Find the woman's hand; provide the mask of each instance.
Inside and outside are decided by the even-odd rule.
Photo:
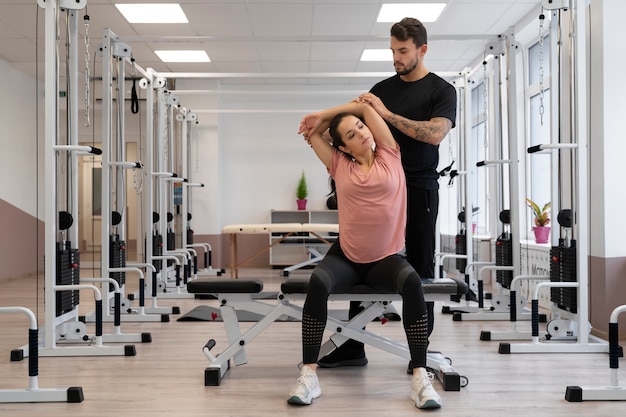
[[[304,116],[300,123],[298,134],[302,134],[306,138],[310,137],[316,130],[320,125],[322,121],[322,117],[320,113],[316,112],[317,113],[312,113]]]

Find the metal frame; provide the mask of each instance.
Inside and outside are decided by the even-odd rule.
[[[302,319],[302,307],[292,302],[305,300],[306,293],[277,293],[277,303],[261,301],[257,298],[258,293],[232,293],[227,292],[216,294],[220,304],[220,312],[227,334],[229,346],[219,354],[214,354],[210,351],[216,344],[211,338],[204,347],[203,352],[211,364],[205,370],[205,386],[219,386],[222,378],[230,368],[230,359],[236,366],[248,363],[245,347],[273,323],[281,317],[287,316],[298,320]],[[362,312],[347,322],[329,316],[325,328],[333,334],[320,350],[320,357],[349,340],[354,339],[401,357],[410,361],[410,353],[407,345],[362,329],[365,325],[389,310],[393,301],[402,301],[401,295],[395,294],[361,294],[331,294],[328,301],[350,301],[357,300],[367,304]],[[429,351],[427,355],[427,367],[433,369],[447,391],[458,391],[469,382],[467,377],[459,375],[451,365],[451,361],[439,352]],[[263,317],[242,333],[237,315],[236,310],[248,311]],[[426,290],[425,297],[426,301],[441,301],[450,297],[450,291],[439,293]],[[425,287],[431,286],[435,292],[438,284],[450,285],[450,279],[433,279],[431,284],[423,283]],[[246,287],[249,283],[244,281],[228,281],[229,287],[235,283]],[[261,282],[259,291],[263,290]]]
[[[24,307],[0,307],[0,314],[4,314],[23,313],[29,318],[29,349],[31,353],[29,357],[29,376],[28,387],[24,389],[0,389],[0,403],[10,403],[59,402],[78,403],[84,401],[83,393],[81,387],[58,388],[40,388],[38,381],[38,346],[39,342],[38,337],[39,332],[35,315],[31,310]]]

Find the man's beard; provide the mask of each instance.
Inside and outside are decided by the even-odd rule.
[[[409,74],[410,73],[417,67],[418,62],[416,61],[414,62],[413,62],[411,66],[407,67],[406,66],[404,70],[396,70],[397,75],[401,75],[400,76]]]

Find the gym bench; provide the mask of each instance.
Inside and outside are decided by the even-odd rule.
[[[222,378],[230,367],[230,359],[238,366],[248,363],[245,347],[275,321],[285,316],[298,320],[302,319],[302,307],[292,302],[306,299],[308,279],[288,279],[283,282],[274,302],[261,301],[259,295],[263,289],[263,282],[259,280],[197,279],[187,283],[188,293],[215,295],[220,302],[220,313],[226,330],[229,346],[219,354],[214,354],[212,350],[216,344],[214,339],[209,340],[202,350],[211,363],[205,370],[204,386],[219,386]],[[382,294],[363,284],[352,288],[349,293],[331,294],[328,301],[362,301],[364,308],[358,315],[346,322],[328,315],[326,329],[334,334],[321,346],[320,357],[324,356],[350,339],[356,340],[396,355],[409,361],[410,353],[407,345],[362,329],[370,322],[384,315],[388,310],[392,301],[402,301],[400,294]],[[446,391],[458,391],[468,383],[468,379],[458,374],[451,366],[451,361],[439,352],[429,351],[427,357],[427,367],[434,372]],[[439,278],[422,280],[426,301],[449,301],[451,297],[460,297],[468,291],[467,285],[462,281],[451,278]],[[236,310],[248,311],[260,315],[261,319],[242,334]]]

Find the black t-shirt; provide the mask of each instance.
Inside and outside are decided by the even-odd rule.
[[[370,91],[381,99],[384,104],[390,111],[408,119],[418,121],[427,121],[434,117],[444,117],[451,120],[453,128],[455,126],[457,99],[455,87],[434,73],[429,73],[423,78],[414,82],[404,82],[397,74],[374,85]],[[400,147],[403,167],[407,178],[407,185],[414,188],[429,189],[439,189],[437,168],[439,162],[438,145],[432,145],[414,139],[404,134],[394,127],[390,126],[393,135]]]

